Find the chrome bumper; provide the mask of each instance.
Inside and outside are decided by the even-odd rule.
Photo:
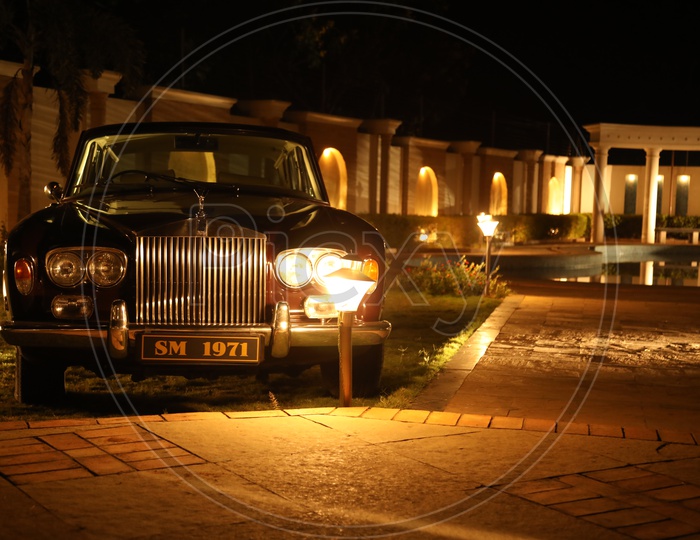
[[[157,328],[149,325],[130,325],[127,319],[127,312],[124,302],[118,300],[113,303],[108,329],[75,328],[54,324],[4,323],[0,328],[0,334],[7,344],[23,347],[52,347],[91,350],[100,349],[107,350],[110,356],[115,359],[125,358],[136,349],[137,336]],[[336,346],[338,342],[338,326],[334,324],[325,324],[317,323],[292,326],[289,317],[289,310],[286,303],[280,302],[276,307],[272,324],[257,324],[238,327],[197,327],[197,331],[205,330],[209,333],[225,335],[261,335],[273,358],[285,358],[292,348],[305,347]],[[391,325],[387,320],[374,322],[359,322],[353,327],[352,342],[357,346],[382,344],[388,337],[391,331]],[[172,332],[193,332],[192,327],[167,327]]]

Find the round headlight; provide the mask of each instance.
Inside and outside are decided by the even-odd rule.
[[[71,287],[76,285],[82,281],[85,270],[81,259],[77,254],[70,252],[57,252],[50,256],[47,262],[47,272],[51,280],[57,285],[64,287]]]
[[[103,287],[108,287],[113,286],[119,282],[123,276],[125,271],[124,259],[118,253],[110,251],[97,251],[89,260],[87,266],[88,277],[97,285]]]
[[[324,285],[328,285],[327,284],[324,278],[335,271],[343,267],[341,257],[335,253],[330,253],[320,256],[316,262],[316,275],[319,282]]]
[[[277,269],[277,274],[280,280],[286,285],[290,287],[300,287],[306,285],[312,279],[312,265],[310,259],[304,254],[300,252],[290,252],[286,254],[282,254],[278,260]]]

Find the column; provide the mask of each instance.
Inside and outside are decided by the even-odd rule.
[[[375,213],[386,214],[388,209],[390,167],[391,161],[391,147],[397,128],[401,125],[401,121],[389,119],[375,119],[363,121],[360,128],[371,136],[370,142],[369,187],[369,210],[371,214]],[[379,174],[377,179],[377,170]]]
[[[644,204],[643,205],[643,215],[641,243],[655,243],[655,230],[656,218],[657,196],[657,179],[659,172],[659,160],[661,149],[654,147],[649,148],[645,148],[646,156]]]
[[[569,163],[572,168],[571,204],[571,213],[581,213],[581,198],[583,174],[584,168],[590,157],[577,156],[570,158]]]
[[[605,189],[604,180],[607,168],[609,147],[605,146],[595,147],[595,168],[594,195],[591,228],[591,239],[593,243],[601,244],[605,242],[604,222],[603,217],[608,207],[607,193]]]
[[[107,99],[109,95],[114,93],[115,87],[122,78],[122,74],[108,71],[104,71],[100,77],[96,78],[91,76],[86,72],[84,78],[84,84],[89,96],[89,104],[88,109],[89,115],[88,128],[97,127],[107,124]]]
[[[532,213],[536,211],[536,207],[535,202],[538,195],[537,184],[538,161],[543,152],[540,150],[525,150],[518,153],[518,159],[522,160],[525,164],[525,177],[523,180],[522,207],[518,209],[514,209],[515,212],[526,213]]]
[[[377,212],[378,163],[379,157],[378,145],[379,146],[379,134],[370,134],[369,163],[368,194],[369,214],[374,216]]]
[[[476,153],[481,144],[481,141],[456,141],[451,143],[450,149],[459,154],[461,159],[458,182],[457,205],[461,215],[471,215],[475,209],[472,202],[478,200],[478,192],[479,164]]]

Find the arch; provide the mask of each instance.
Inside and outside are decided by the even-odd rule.
[[[420,169],[417,181],[415,195],[415,214],[418,215],[437,217],[438,213],[438,187],[436,175],[430,167],[425,166]]]
[[[319,160],[319,164],[326,188],[328,193],[330,204],[334,207],[341,209],[347,209],[347,181],[348,177],[346,163],[341,153],[335,148],[328,147],[324,149]]]
[[[550,178],[548,185],[548,194],[547,209],[546,213],[558,215],[563,213],[563,191],[561,183],[556,176]]]
[[[489,213],[493,215],[506,215],[508,211],[508,204],[507,200],[508,196],[508,190],[506,180],[503,174],[499,172],[496,172],[492,179],[490,192]]]

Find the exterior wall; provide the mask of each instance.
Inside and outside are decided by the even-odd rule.
[[[675,205],[675,200],[671,205],[673,196],[671,183],[678,180],[678,176],[687,175],[691,178],[688,189],[688,202],[687,215],[700,215],[700,167],[680,167],[660,166],[659,173],[663,178],[663,185],[660,209],[660,214],[671,215]],[[625,195],[625,187],[628,175],[633,174],[637,176],[636,199],[636,214],[642,214],[644,195],[644,183],[645,166],[628,166],[618,165],[611,167],[610,190],[609,188],[610,209],[612,213],[619,214],[624,213]]]
[[[555,176],[563,186],[569,165],[569,157],[545,155],[539,150],[516,151],[483,147],[479,141],[442,141],[393,135],[400,122],[393,120],[365,120],[297,111],[288,112],[289,103],[270,100],[239,102],[234,99],[175,90],[150,89],[139,102],[108,97],[119,78],[112,73],[103,81],[93,81],[91,103],[83,126],[145,121],[204,121],[276,126],[310,135],[318,155],[329,146],[342,153],[347,175],[347,209],[357,213],[382,212],[393,214],[413,214],[416,208],[415,188],[421,167],[430,167],[436,176],[438,211],[441,215],[472,215],[489,211],[492,180],[497,172],[506,180],[509,213],[526,213],[546,211],[548,202],[548,182]],[[63,181],[51,156],[51,151],[57,116],[55,96],[52,90],[35,87],[32,144],[32,209],[37,210],[49,204],[42,188],[50,181]],[[643,212],[645,166],[608,165],[604,183],[611,213],[623,213],[625,205],[625,178],[629,173],[639,176],[635,213]],[[700,216],[700,167],[677,167],[659,167],[664,179],[661,213],[671,213],[672,178],[684,173],[690,176],[687,214]],[[11,209],[17,199],[16,191],[0,169],[0,223],[9,228],[14,225]],[[594,165],[583,166],[580,211],[588,214],[594,210]],[[8,67],[4,66],[0,78],[0,89],[8,79]],[[382,183],[386,190],[385,209],[380,206],[380,191]],[[73,145],[79,136],[73,135]]]
[[[509,212],[512,207],[512,201],[511,197],[514,175],[514,165],[517,152],[492,148],[481,147],[478,152],[481,157],[481,163],[479,179],[479,194],[477,199],[478,203],[473,213],[489,213],[491,187],[494,176],[499,173],[504,176],[508,190],[508,200]]]
[[[49,200],[43,191],[44,186],[51,181],[63,182],[55,162],[51,156],[54,132],[57,122],[57,116],[55,106],[55,97],[53,93],[41,88],[35,88],[32,124],[32,140],[31,144],[32,156],[32,182],[31,197],[32,211],[45,207],[49,204]]]

